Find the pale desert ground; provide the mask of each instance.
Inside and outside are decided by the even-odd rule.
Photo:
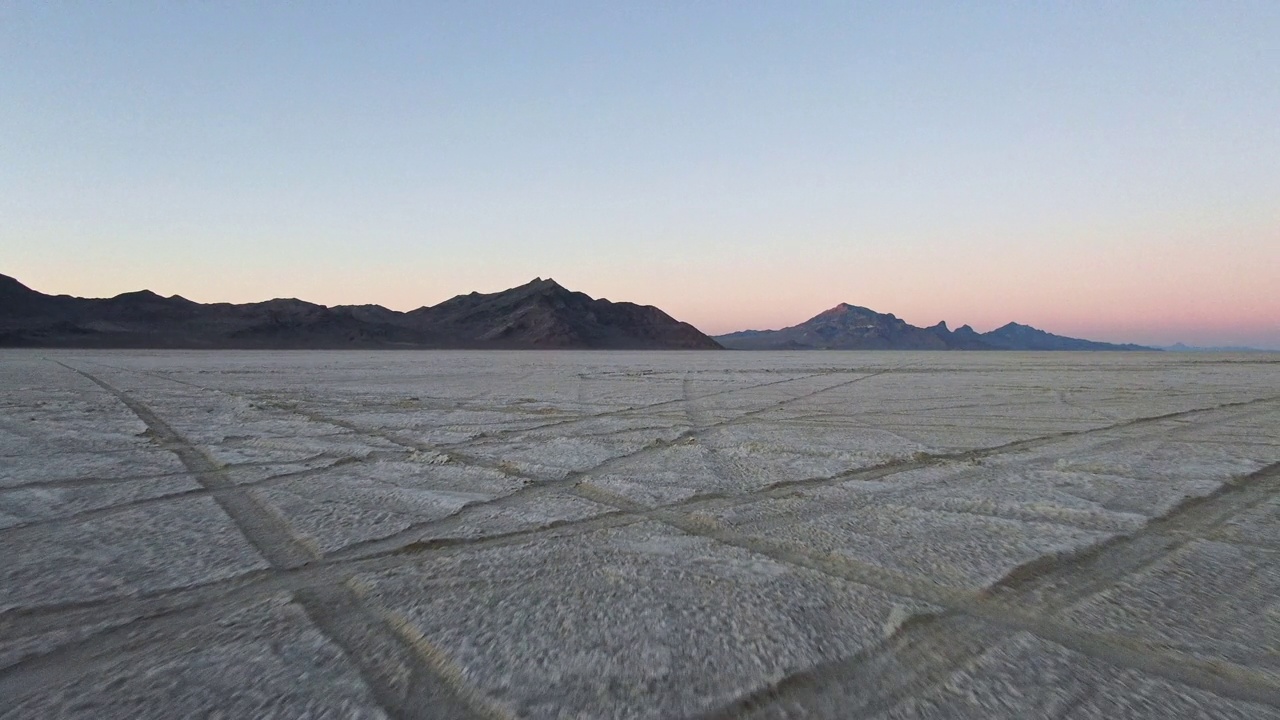
[[[1059,353],[122,352],[2,351],[0,363],[0,717],[659,718],[1280,718],[1280,355]]]

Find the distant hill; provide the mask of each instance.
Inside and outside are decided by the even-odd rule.
[[[821,349],[865,350],[1148,350],[1155,349],[1129,344],[1121,345],[1076,339],[1052,334],[1029,326],[1011,323],[987,333],[978,333],[966,324],[951,332],[944,322],[928,328],[915,327],[891,314],[879,313],[866,308],[842,303],[800,324],[778,330],[748,330],[717,336],[716,340],[726,348],[746,350],[798,350]]]
[[[1133,344],[1115,344],[1078,339],[1052,334],[1027,325],[1010,322],[1004,326],[980,335],[981,340],[999,349],[1014,350],[1076,351],[1151,351],[1157,349]]]
[[[115,348],[445,348],[550,349],[720,349],[716,342],[687,323],[679,322],[655,307],[592,298],[541,278],[515,288],[491,294],[472,293],[406,313],[374,305],[328,307],[289,298],[246,304],[199,304],[178,296],[164,297],[145,290],[102,300],[40,294],[12,278],[0,274],[0,346]]]
[[[1193,352],[1216,353],[1257,353],[1276,352],[1265,349],[1245,346],[1189,346],[1179,342],[1172,345],[1159,348],[1159,349],[1172,352]]]
[[[858,306],[842,304],[821,313],[802,324],[774,331],[743,331],[721,336],[717,339],[725,347],[734,349],[949,349],[948,334],[913,326],[891,314],[883,314]]]

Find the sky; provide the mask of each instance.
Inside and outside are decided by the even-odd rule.
[[[101,297],[144,288],[206,302],[296,297],[329,305],[376,303],[404,311],[471,291],[493,292],[544,276],[596,297],[653,304],[711,334],[793,325],[843,301],[895,314],[917,325],[968,323],[983,332],[1013,320],[1079,338],[1164,344],[1280,346],[1280,2],[757,2],[51,3],[0,1],[0,271],[42,292]]]

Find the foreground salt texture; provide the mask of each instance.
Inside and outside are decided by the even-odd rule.
[[[4,351],[0,362],[0,717],[400,717],[1277,718],[1280,708],[1280,357],[1136,354],[898,353],[440,353],[65,352]]]

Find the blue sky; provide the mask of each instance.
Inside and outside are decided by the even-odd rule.
[[[254,4],[0,4],[0,270],[42,291],[101,296],[145,287],[202,301],[246,301],[290,295],[328,304],[374,302],[405,310],[472,290],[495,291],[542,275],[597,296],[655,304],[709,332],[790,325],[845,300],[919,323],[971,323],[981,331],[1013,319],[1071,335],[1141,342],[1280,344],[1280,3],[342,3]]]

